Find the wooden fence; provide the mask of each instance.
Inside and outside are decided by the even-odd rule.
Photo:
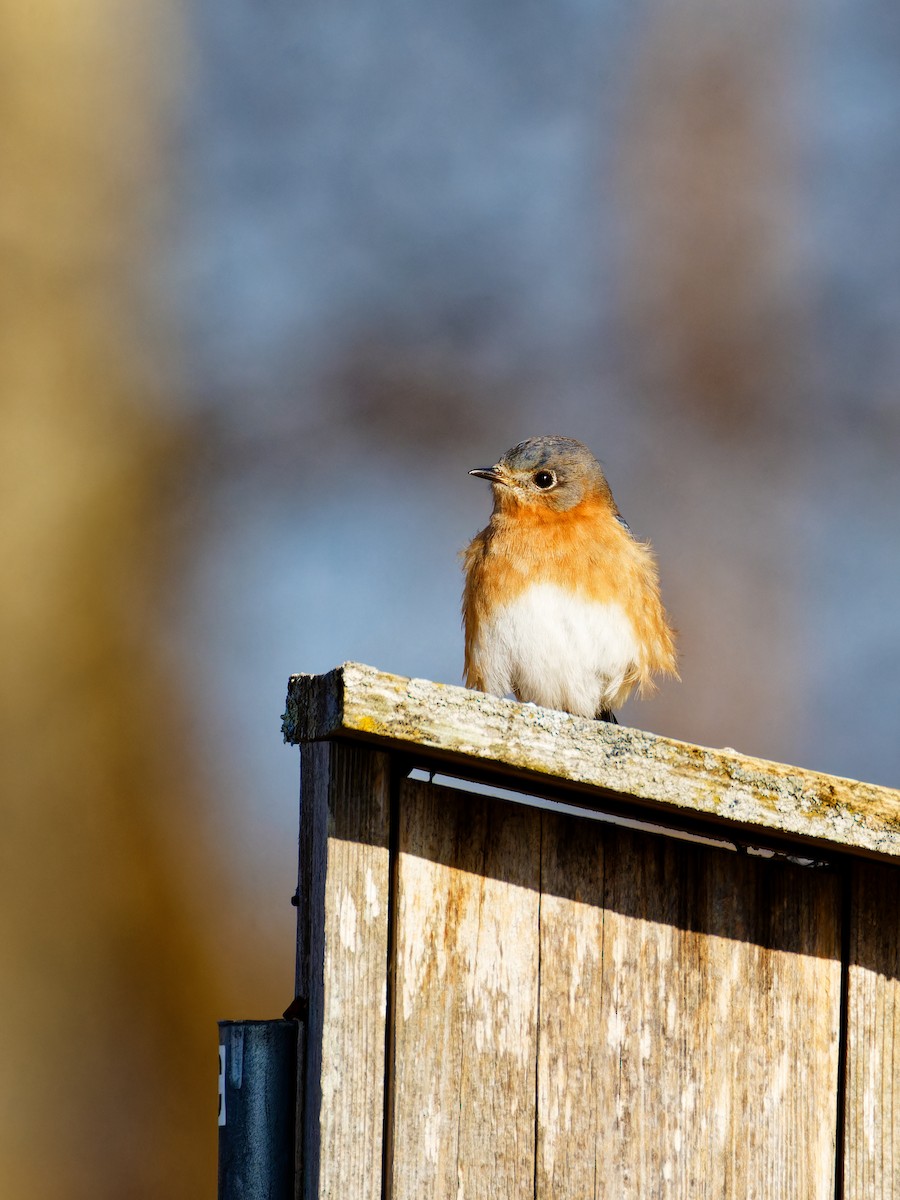
[[[786,767],[350,664],[326,675],[291,678],[284,736],[303,746],[297,1004],[303,1023],[298,1118],[298,1196],[347,1200],[589,1200],[864,1200],[900,1199],[900,792]]]

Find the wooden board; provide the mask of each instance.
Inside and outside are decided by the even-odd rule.
[[[806,1200],[832,1200],[834,1189],[840,999],[840,888],[834,874],[527,808],[422,783],[403,784],[395,943],[392,1200],[419,1197],[517,1196],[550,1200],[694,1200],[727,1196],[801,1196]]]
[[[854,864],[851,888],[851,930],[849,944],[847,1031],[847,1067],[844,1176],[844,1200],[896,1200],[900,1195],[900,869],[872,864]]]
[[[424,758],[431,754],[448,769],[502,771],[505,779],[575,790],[581,802],[603,805],[604,797],[618,799],[632,809],[642,807],[672,821],[706,820],[738,839],[785,838],[836,851],[900,858],[900,792],[748,757],[731,750],[715,750],[454,687],[390,675],[359,664],[348,663],[324,676],[295,676],[290,680],[284,724],[285,740],[298,741],[339,737],[365,739]]]
[[[540,1019],[538,1074],[538,1134],[535,1199],[576,1196],[589,1200],[597,1194],[606,1170],[606,1130],[601,1107],[611,1099],[605,1094],[603,1071],[616,1075],[617,1067],[603,1048],[603,1024],[608,1011],[609,974],[604,959],[605,920],[604,904],[606,830],[594,822],[565,820],[546,813],[543,818],[542,857]]]
[[[302,1200],[381,1200],[385,1075],[385,1009],[388,953],[390,780],[388,755],[363,746],[322,745],[304,747],[302,758],[302,793],[298,935],[298,996],[308,1007],[305,1075],[298,1115],[302,1170]]]
[[[604,915],[602,996],[594,1044],[595,1110],[599,1115],[596,1197],[636,1200],[649,1195],[680,1200],[740,1196],[802,1196],[806,1200],[832,1200],[834,1184],[840,1015],[840,908],[838,880],[831,874],[622,829],[604,832]],[[541,1009],[548,1010],[546,972],[542,971]]]
[[[407,782],[402,789],[398,872],[394,1008],[393,1151],[392,1200],[480,1200],[484,1197],[533,1200],[539,919],[540,813],[503,802],[486,803],[450,790]]]

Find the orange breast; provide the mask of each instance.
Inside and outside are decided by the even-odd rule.
[[[590,497],[568,512],[558,512],[544,505],[520,506],[494,514],[488,526],[475,537],[463,556],[466,579],[463,602],[466,643],[466,683],[477,688],[481,685],[472,665],[472,647],[488,614],[498,605],[511,602],[532,582],[552,583],[601,603],[619,603],[632,622],[640,649],[640,660],[635,666],[642,691],[651,686],[653,671],[675,673],[674,637],[660,599],[656,566],[650,546],[636,541],[615,517],[614,511],[604,497]]]

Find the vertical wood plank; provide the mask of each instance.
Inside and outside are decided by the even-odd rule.
[[[523,807],[408,780],[402,787],[395,934],[394,1089],[392,1200],[505,1198],[533,1199],[539,923],[540,814]]]
[[[302,1131],[302,1198],[310,1200],[380,1200],[382,1180],[385,1022],[388,936],[390,791],[389,758],[385,752],[339,743],[317,743],[303,746],[298,939],[298,994],[308,1005],[305,1084],[297,1128]]]
[[[847,1011],[847,1066],[844,1153],[844,1200],[893,1200],[900,1195],[900,868],[862,861],[852,865]]]
[[[604,827],[595,822],[559,817],[546,812],[543,817],[542,858],[540,1022],[538,1073],[538,1136],[535,1197],[588,1199],[597,1195],[598,1156],[605,1153],[600,1140],[599,1071],[615,1069],[598,1045],[605,1005],[604,950]]]
[[[830,874],[570,818],[547,815],[544,829],[540,1017],[538,1196],[552,1199],[602,1197],[612,1200],[693,1200],[726,1196],[801,1196],[807,1199],[833,1197],[840,995],[839,881]]]

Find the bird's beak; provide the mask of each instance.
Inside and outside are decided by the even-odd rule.
[[[500,467],[496,465],[492,467],[471,469],[468,473],[469,475],[486,479],[493,483],[505,483],[506,481]]]

